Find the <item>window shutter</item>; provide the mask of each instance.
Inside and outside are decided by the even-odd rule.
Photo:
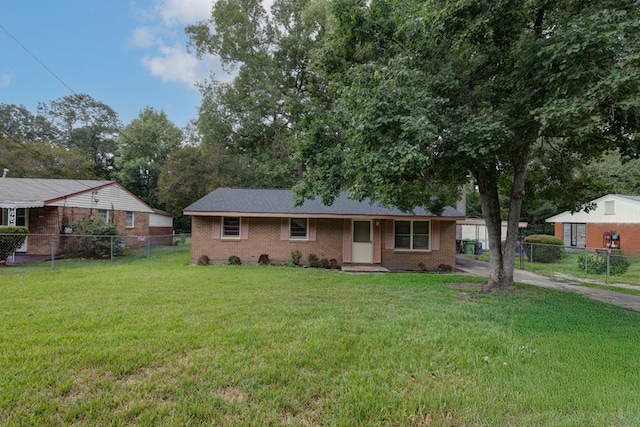
[[[281,218],[281,231],[280,240],[289,240],[289,219],[287,218]]]
[[[432,221],[431,224],[431,250],[435,251],[440,250],[440,222],[436,221]]]
[[[316,219],[314,218],[309,218],[308,221],[308,240],[311,241],[316,241]]]
[[[213,235],[213,239],[220,239],[221,237],[221,218],[219,217],[214,217],[213,220],[213,229],[212,231]]]
[[[394,221],[390,219],[386,219],[386,243],[385,248],[388,249],[394,249],[395,238],[394,233]]]
[[[249,227],[249,222],[248,218],[241,218],[240,221],[240,239],[242,240],[246,240],[248,239]]]
[[[351,242],[352,238],[351,233],[351,219],[344,219],[343,238],[343,263],[351,263]]]

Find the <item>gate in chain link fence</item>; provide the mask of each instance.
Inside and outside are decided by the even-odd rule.
[[[0,234],[0,254],[9,253],[5,260],[0,261],[10,266],[45,261],[50,262],[53,269],[64,260],[83,259],[114,260],[150,257],[177,251],[190,251],[191,238],[190,234],[155,235],[151,236],[117,236],[61,234],[29,234],[21,246],[17,248],[9,247],[14,235]]]
[[[570,273],[578,273],[587,277],[592,276],[603,277],[607,283],[614,277],[616,281],[633,283],[638,282],[636,276],[640,275],[640,251],[627,251],[618,249],[578,247],[530,243],[524,243],[519,253],[520,268],[525,268],[525,261],[530,265],[534,263],[543,264],[557,264],[559,271]]]

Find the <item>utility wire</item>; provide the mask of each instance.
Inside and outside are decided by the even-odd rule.
[[[35,60],[64,86],[71,92],[76,95],[78,94],[68,85],[56,74],[45,64],[34,54],[22,43],[11,33],[0,23],[0,28],[20,46],[24,50]]]

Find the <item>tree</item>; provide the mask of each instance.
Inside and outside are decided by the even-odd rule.
[[[85,157],[76,150],[69,150],[54,143],[56,132],[51,123],[41,115],[33,115],[26,107],[10,104],[0,104],[0,169],[8,168],[10,175],[14,177],[45,178],[85,178],[93,175],[92,169]]]
[[[471,177],[478,189],[489,234],[491,273],[485,290],[512,283],[517,234],[528,169],[534,161],[548,173],[563,177],[605,152],[618,149],[624,158],[636,157],[640,151],[637,137],[640,75],[638,59],[640,8],[633,0],[586,2],[553,0],[414,0],[340,0],[333,3],[337,23],[319,68],[332,83],[336,100],[334,109],[311,128],[310,137],[301,151],[307,169],[304,182],[296,188],[301,197],[319,194],[329,203],[343,184],[358,198],[368,197],[407,211],[422,205],[437,213],[444,204],[453,202],[460,186]],[[507,237],[504,252],[500,246],[501,222],[499,192],[502,187],[509,196]],[[564,202],[578,207],[583,192],[574,193],[555,187]]]
[[[309,112],[307,104],[313,101],[312,93],[316,84],[314,75],[308,72],[308,67],[312,53],[325,33],[327,11],[324,2],[312,0],[277,0],[273,3],[270,15],[265,11],[261,0],[221,0],[214,3],[211,20],[187,27],[186,31],[198,54],[212,54],[218,56],[228,70],[238,69],[232,82],[210,81],[202,86],[203,99],[199,121],[204,144],[216,144],[239,157],[252,173],[251,185],[266,187],[290,185],[300,175],[300,164],[295,158],[298,141],[299,127]],[[215,28],[215,33],[210,32],[210,28]]]
[[[121,125],[116,112],[110,107],[86,94],[74,94],[52,101],[48,105],[40,103],[38,107],[39,114],[45,117],[55,128],[55,141],[59,147],[71,150],[78,150],[83,153],[93,165],[95,177],[108,180],[113,169],[113,161],[116,151],[116,138]]]
[[[168,119],[164,111],[157,111],[151,107],[146,107],[126,126],[121,131],[117,141],[119,155],[116,159],[115,165],[117,169],[116,175],[119,182],[143,200],[152,206],[159,207],[158,193],[158,182],[162,168],[169,154],[179,147],[184,137],[182,131]]]

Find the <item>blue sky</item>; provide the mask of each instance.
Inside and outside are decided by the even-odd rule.
[[[118,113],[123,124],[130,123],[146,105],[165,112],[171,121],[181,128],[196,115],[201,96],[194,84],[210,76],[212,70],[219,79],[228,79],[220,68],[217,59],[209,57],[199,60],[187,52],[184,26],[209,18],[213,0],[7,0],[0,5],[0,24],[10,35],[0,28],[0,103],[23,105],[35,113],[38,102],[46,103],[73,93],[19,45],[20,43],[76,93],[85,93],[110,106]]]

